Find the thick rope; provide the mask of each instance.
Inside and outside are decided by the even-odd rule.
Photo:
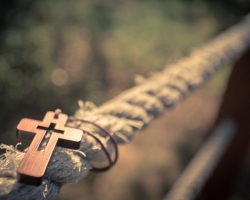
[[[99,107],[95,107],[93,103],[89,102],[84,104],[79,100],[80,109],[76,111],[75,118],[82,119],[93,122],[106,129],[110,132],[118,143],[126,143],[132,140],[136,133],[147,125],[156,117],[163,113],[167,109],[186,97],[189,92],[201,85],[220,68],[236,61],[250,45],[250,14],[245,19],[217,37],[199,49],[195,51],[188,57],[183,59],[176,63],[169,66],[160,73],[156,74],[149,78],[144,80],[138,85],[124,92],[120,95]],[[86,176],[91,168],[90,163],[106,162],[107,158],[100,144],[92,137],[85,133],[83,137],[82,143],[79,151],[75,151],[57,148],[48,167],[43,184],[39,187],[23,185],[16,182],[17,178],[16,171],[18,165],[24,154],[13,147],[2,144],[0,147],[7,152],[0,157],[0,199],[55,199],[59,191],[62,184],[76,182]],[[100,139],[110,154],[114,152],[114,145],[108,136],[100,129],[90,124],[76,120],[68,123],[69,126],[78,127],[92,133]]]

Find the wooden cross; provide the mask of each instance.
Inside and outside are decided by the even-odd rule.
[[[58,109],[54,112],[48,111],[43,120],[44,121],[39,121],[25,118],[21,120],[17,127],[17,137],[21,139],[32,140],[27,152],[22,160],[19,165],[17,171],[19,175],[19,182],[24,184],[35,185],[37,186],[41,184],[44,175],[48,164],[51,157],[56,146],[73,149],[79,149],[83,133],[82,130],[68,127],[64,127],[66,122],[69,117]],[[46,144],[46,140],[49,136],[49,132],[51,135]]]

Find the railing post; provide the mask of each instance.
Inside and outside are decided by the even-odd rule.
[[[222,200],[226,199],[231,193],[237,181],[239,175],[245,162],[246,156],[248,152],[250,144],[250,49],[248,49],[241,59],[238,60],[234,66],[222,104],[215,124],[219,123],[223,119],[228,117],[234,119],[237,124],[237,131],[235,139],[232,142],[217,166],[214,171],[212,175],[208,180],[200,194],[196,199],[199,200]]]

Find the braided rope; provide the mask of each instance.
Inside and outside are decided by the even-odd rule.
[[[219,69],[228,64],[235,62],[250,45],[250,14],[246,18],[199,49],[193,52],[189,57],[182,59],[178,62],[169,66],[160,73],[156,74],[149,78],[144,80],[138,85],[124,92],[118,96],[99,107],[95,107],[93,103],[89,102],[85,103],[79,101],[80,108],[75,114],[76,118],[93,122],[104,128],[110,132],[118,143],[126,143],[132,140],[136,133],[147,125],[156,117],[163,113],[167,109],[186,97],[189,92],[201,85]],[[90,162],[107,162],[107,157],[102,149],[100,143],[86,133],[84,133],[81,145],[80,150],[76,151],[57,148],[50,162],[42,185],[38,187],[25,185],[20,184],[16,182],[17,178],[16,169],[25,152],[20,152],[15,147],[1,144],[0,148],[5,149],[6,153],[0,156],[0,199],[55,199],[59,191],[62,184],[76,182],[86,176],[91,168]],[[92,133],[101,140],[110,155],[114,153],[115,149],[113,144],[109,137],[99,128],[79,120],[73,120],[66,125],[81,128]]]

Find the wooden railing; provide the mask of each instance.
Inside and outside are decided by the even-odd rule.
[[[216,122],[212,131],[207,134],[209,136],[212,132],[213,138],[208,139],[208,144],[206,142],[204,145],[181,176],[176,182],[170,191],[168,195],[166,195],[165,200],[224,200],[228,199],[237,183],[239,176],[243,169],[249,154],[250,140],[250,49],[248,49],[242,57],[235,63],[224,97]],[[225,134],[223,139],[220,134]],[[206,147],[209,143],[210,147]],[[234,133],[232,137],[232,132]],[[225,146],[225,141],[227,145]]]
[[[183,99],[192,91],[202,84],[218,70],[226,65],[235,63],[233,71],[215,125],[207,135],[209,139],[204,145],[197,157],[193,160],[173,187],[166,199],[170,200],[187,199],[212,200],[216,199],[223,200],[229,196],[241,171],[249,147],[250,137],[250,124],[249,120],[250,104],[250,14],[242,21],[212,40],[189,56],[169,66],[161,73],[156,74],[133,88],[126,91],[99,107],[95,107],[92,103],[85,104],[79,102],[80,107],[73,118],[67,121],[67,125],[79,128],[85,131],[79,151],[63,150],[57,149],[48,166],[42,185],[36,187],[17,183],[16,168],[26,152],[21,152],[12,146],[0,144],[0,148],[6,149],[6,154],[0,156],[0,199],[56,199],[62,184],[75,182],[86,176],[91,168],[91,161],[104,161],[111,160],[111,166],[116,160],[106,155],[117,154],[113,140],[117,143],[126,143],[132,140],[137,131],[142,129],[163,112]]]

